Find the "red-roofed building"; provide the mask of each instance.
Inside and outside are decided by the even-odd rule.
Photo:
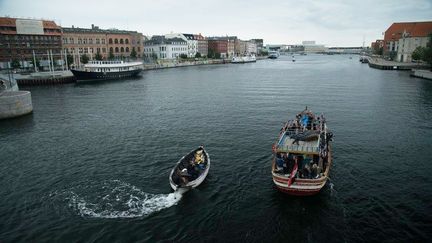
[[[42,61],[48,57],[47,52],[52,50],[53,59],[57,60],[61,58],[61,28],[54,21],[44,20],[24,19],[20,19],[5,17],[0,17],[0,68],[6,68],[10,60],[18,60],[22,67],[29,67],[29,66],[33,59],[33,51],[39,60],[41,65],[47,65],[48,61]]]
[[[414,50],[419,46],[426,47],[428,40],[428,35],[432,33],[432,20],[427,22],[414,22],[394,23],[385,31],[384,40],[384,55],[390,55],[391,51],[397,53],[396,61],[407,62],[411,62],[411,55]]]

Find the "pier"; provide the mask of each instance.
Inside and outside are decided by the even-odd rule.
[[[428,65],[417,63],[412,63],[398,62],[385,60],[381,58],[375,57],[367,57],[369,65],[369,67],[382,70],[403,70],[422,69],[426,69]]]

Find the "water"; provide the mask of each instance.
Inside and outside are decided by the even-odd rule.
[[[294,64],[289,56],[250,64],[205,66],[149,71],[140,79],[84,85],[66,85],[25,88],[32,91],[34,114],[0,122],[0,241],[68,242],[89,241],[113,242],[150,241],[245,241],[249,242],[276,241],[326,242],[385,241],[426,241],[432,237],[432,168],[430,151],[432,136],[432,82],[409,77],[407,72],[375,70],[359,63],[356,57],[307,55],[297,56]],[[274,189],[270,173],[271,147],[284,121],[307,106],[314,111],[324,113],[334,134],[334,163],[330,175],[331,179],[318,196],[306,198],[288,197]],[[173,193],[168,182],[169,172],[178,159],[200,144],[205,145],[212,159],[212,167],[206,181],[199,187],[188,192]]]

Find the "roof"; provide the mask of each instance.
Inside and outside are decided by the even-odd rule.
[[[402,36],[404,32],[406,33],[406,37],[427,37],[431,32],[432,34],[432,21],[427,21],[429,22],[408,22],[394,23],[385,31],[384,40],[398,40],[403,37]]]
[[[139,33],[136,31],[132,31],[113,29],[106,29],[92,28],[88,28],[70,27],[62,27],[63,32],[68,33],[94,33],[113,34],[126,34]]]
[[[186,41],[181,38],[176,38],[178,37],[172,38],[167,38],[164,36],[154,35],[156,36],[152,36],[152,37],[150,40],[146,41],[145,42],[146,45],[152,45],[167,44],[171,44],[175,42],[181,42],[185,44],[187,43]]]

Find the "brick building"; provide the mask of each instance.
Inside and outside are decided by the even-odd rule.
[[[414,50],[419,46],[426,46],[428,36],[432,31],[432,21],[427,22],[408,22],[394,23],[385,31],[384,38],[383,49],[384,55],[389,56],[392,52],[397,54],[396,60],[400,61],[407,62],[411,61],[411,55]]]
[[[93,59],[98,51],[103,59],[109,59],[110,51],[115,58],[127,58],[131,56],[132,50],[135,50],[137,59],[143,57],[144,47],[144,38],[142,34],[135,31],[129,31],[113,29],[100,29],[99,27],[92,25],[91,29],[83,28],[77,28],[73,26],[71,28],[63,27],[63,48],[69,53],[75,55],[81,55],[85,54]]]
[[[208,54],[208,39],[205,37],[201,35],[201,33],[197,34],[199,35],[194,35],[194,36],[198,43],[198,46],[197,51],[203,56],[207,56]]]
[[[210,49],[211,50],[216,53],[220,54],[222,58],[229,58],[234,56],[235,54],[235,43],[238,37],[234,36],[227,36],[225,37],[208,37],[208,48],[210,53]]]
[[[54,62],[58,63],[62,56],[61,53],[62,48],[61,35],[61,28],[53,21],[47,20],[21,19],[5,17],[0,17],[0,68],[6,68],[11,60],[14,61],[19,61],[21,67],[31,67],[33,62],[33,52],[42,66],[48,65],[48,56],[47,52],[52,51]]]

